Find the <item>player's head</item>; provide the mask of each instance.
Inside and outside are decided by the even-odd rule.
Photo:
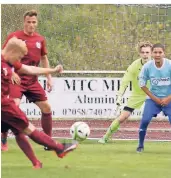
[[[156,62],[160,62],[165,56],[165,49],[163,45],[159,43],[157,43],[153,45],[152,50],[152,56],[155,61]]]
[[[38,15],[36,11],[35,10],[32,10],[25,12],[24,17],[24,32],[29,35],[32,35],[35,31],[38,23],[37,16]]]
[[[145,63],[151,59],[152,50],[152,46],[154,46],[148,41],[144,41],[146,42],[140,42],[138,45],[138,50],[143,63]]]
[[[17,61],[20,61],[24,56],[25,55],[27,54],[28,50],[25,42],[21,40],[16,38],[17,37],[14,37],[10,39],[9,40],[6,45],[4,49],[2,50],[2,54],[7,61],[12,64]]]

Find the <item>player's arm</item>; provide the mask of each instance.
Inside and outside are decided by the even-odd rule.
[[[62,65],[58,65],[54,68],[44,68],[32,66],[25,65],[20,63],[21,64],[16,63],[14,66],[16,70],[17,69],[19,73],[30,75],[41,75],[46,74],[44,75],[48,74],[57,73],[62,73],[63,69]]]
[[[47,55],[45,55],[41,57],[41,66],[44,68],[49,68],[50,67],[49,62]],[[47,78],[51,78],[51,75],[49,74],[47,74]]]
[[[49,62],[47,55],[47,51],[45,38],[42,43],[41,54],[41,59],[40,63],[41,61],[41,66],[44,68],[49,68],[50,67]],[[51,74],[48,74],[46,75],[47,79],[47,86],[49,93],[52,89],[52,79]]]
[[[162,105],[164,106],[170,103],[171,101],[171,95],[168,96],[161,99],[162,101]],[[171,78],[171,60],[169,61],[170,69],[170,80]]]
[[[44,68],[49,68],[50,67],[49,62],[47,55],[45,55],[41,57],[41,66]],[[47,86],[49,93],[52,89],[52,79],[51,74],[48,74],[46,75],[47,79]]]
[[[11,77],[12,83],[13,84],[15,84],[20,85],[21,83],[21,79],[18,74],[13,71],[12,74],[12,79]]]
[[[140,88],[152,99],[152,100],[161,105],[162,104],[160,98],[157,97],[152,94],[146,86],[144,86]]]
[[[168,96],[161,99],[161,105],[164,106],[168,105],[171,101],[171,95]]]
[[[133,76],[134,72],[133,71],[134,65],[132,65],[134,64],[130,65],[126,71],[126,72],[123,77],[121,81],[120,89],[119,90],[117,94],[117,102],[116,100],[117,105],[121,105],[122,96],[123,96],[130,82],[131,81],[132,81],[134,74]]]
[[[153,95],[146,86],[140,88],[154,101],[160,105],[164,106],[168,105],[171,101],[171,95],[168,96],[161,99]]]
[[[161,101],[160,98],[159,98],[152,94],[148,88],[146,87],[147,83],[148,79],[149,81],[149,77],[148,66],[146,65],[144,65],[141,70],[139,77],[139,85],[141,88],[152,100],[161,105]]]

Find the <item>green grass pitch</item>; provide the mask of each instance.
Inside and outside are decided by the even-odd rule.
[[[145,142],[145,152],[140,154],[136,153],[135,150],[137,145],[137,141],[113,141],[108,144],[104,145],[99,144],[95,141],[88,140],[80,144],[79,145],[78,149],[63,159],[58,159],[53,152],[45,152],[41,146],[32,143],[35,151],[40,160],[43,162],[43,169],[37,170],[33,170],[31,164],[20,150],[16,144],[14,140],[9,140],[9,151],[1,154],[2,164],[1,168],[2,174],[1,172],[2,178],[171,178],[171,142]]]

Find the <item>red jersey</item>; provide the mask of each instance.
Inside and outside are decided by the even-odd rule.
[[[31,36],[28,35],[23,32],[25,31],[18,31],[11,33],[8,37],[8,38],[3,46],[4,48],[9,39],[15,36],[16,37],[21,40],[25,41],[28,49],[28,54],[23,57],[21,61],[21,63],[26,65],[33,66],[38,66],[40,62],[42,56],[46,55],[47,54],[46,43],[45,38],[39,34],[37,33],[35,33]],[[19,74],[19,75],[21,79],[21,84],[27,84],[29,85],[34,82],[37,81],[37,76],[27,75],[23,74]]]
[[[1,56],[1,103],[2,107],[4,103],[5,105],[9,99],[10,89],[10,85],[12,81],[11,82],[12,72],[12,67],[13,67],[17,70],[19,70],[21,68],[22,64],[20,62],[16,62],[14,66],[10,65],[9,63],[4,60],[3,56]]]

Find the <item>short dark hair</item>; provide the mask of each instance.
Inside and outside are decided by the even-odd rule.
[[[25,20],[26,16],[33,17],[31,16],[36,16],[36,18],[38,14],[36,10],[29,10],[31,11],[26,11],[24,14],[24,18]]]
[[[153,52],[154,48],[162,48],[164,52],[165,50],[165,49],[164,45],[160,44],[161,43],[157,43],[153,45],[152,50]]]

